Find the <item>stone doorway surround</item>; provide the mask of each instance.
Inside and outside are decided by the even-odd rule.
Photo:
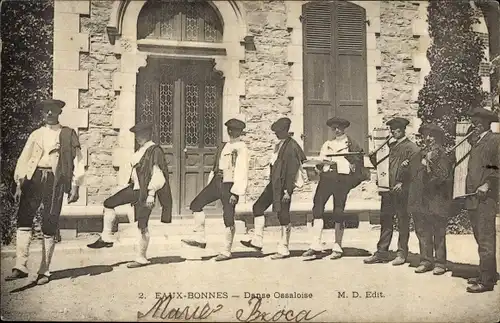
[[[240,114],[239,98],[245,95],[245,80],[240,77],[239,63],[245,56],[244,39],[247,34],[244,12],[235,1],[208,1],[216,11],[223,25],[223,42],[211,44],[175,41],[149,40],[137,40],[137,23],[139,14],[147,0],[122,1],[116,0],[113,9],[107,29],[111,44],[115,44],[116,54],[121,55],[121,69],[113,75],[113,86],[118,95],[118,108],[113,115],[113,128],[119,129],[119,146],[113,150],[113,166],[120,167],[120,162],[134,152],[134,136],[128,130],[135,123],[136,85],[136,76],[140,67],[146,66],[148,55],[170,57],[174,56],[211,58],[215,59],[216,64],[215,68],[223,73],[225,78],[223,94],[223,122]],[[128,175],[120,169],[119,180]],[[219,54],[225,51],[225,55]]]

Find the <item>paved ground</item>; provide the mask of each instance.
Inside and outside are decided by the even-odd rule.
[[[138,320],[138,312],[146,313],[157,303],[156,294],[173,293],[174,298],[164,303],[156,315],[161,314],[166,305],[165,317],[176,307],[180,312],[188,306],[183,315],[178,316],[177,321],[186,321],[186,311],[191,315],[199,305],[194,322],[203,313],[206,322],[247,320],[263,321],[262,312],[273,313],[263,317],[270,321],[275,312],[293,310],[294,314],[288,313],[289,322],[306,321],[304,311],[297,317],[301,310],[308,311],[307,319],[317,315],[312,321],[363,322],[497,322],[500,318],[500,286],[493,292],[478,294],[465,293],[466,277],[473,276],[478,264],[477,249],[472,236],[448,236],[448,252],[451,271],[439,277],[428,274],[413,273],[419,257],[413,253],[409,263],[396,268],[389,264],[364,265],[361,260],[372,251],[380,232],[364,224],[360,229],[348,229],[345,235],[346,258],[334,261],[327,258],[304,262],[300,255],[307,247],[308,236],[305,228],[294,228],[291,247],[294,257],[275,262],[267,256],[276,250],[277,232],[273,227],[266,231],[264,258],[254,258],[254,254],[235,243],[234,253],[237,258],[227,262],[216,263],[212,260],[185,261],[182,257],[197,256],[192,249],[180,245],[180,236],[170,234],[167,240],[160,230],[154,230],[149,256],[154,264],[138,269],[127,269],[125,263],[134,258],[133,238],[124,234],[119,244],[113,248],[97,251],[85,249],[85,241],[63,242],[57,246],[52,267],[53,281],[43,286],[34,286],[29,282],[33,277],[20,281],[8,282],[3,281],[15,261],[8,247],[2,250],[1,269],[1,303],[2,319],[33,320]],[[200,255],[206,259],[215,254],[223,242],[218,235],[210,235],[208,239],[210,248]],[[269,293],[270,297],[259,304],[246,298],[245,293]],[[274,298],[276,293],[311,293],[313,298]],[[34,245],[30,267],[34,274],[40,257],[39,247]],[[198,299],[199,293],[212,292],[220,298]],[[412,232],[410,250],[417,252],[417,240]],[[333,232],[327,230],[324,238],[330,242]],[[236,242],[243,238],[243,234],[237,234]],[[211,310],[202,311],[203,306],[209,306]],[[376,298],[366,298],[368,292]],[[151,312],[144,319],[151,319]],[[258,312],[252,309],[258,304]],[[284,315],[279,321],[286,321]],[[184,299],[178,298],[180,292]]]

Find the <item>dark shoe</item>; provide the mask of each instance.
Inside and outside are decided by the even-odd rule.
[[[271,256],[271,258],[272,260],[276,260],[285,259],[290,257],[290,255],[283,255],[279,253],[277,253]]]
[[[333,250],[332,255],[330,259],[333,260],[340,259],[343,255],[343,254],[339,252],[334,251]]]
[[[494,287],[492,283],[492,285],[485,285],[481,283],[477,284],[475,284],[471,286],[467,287],[467,292],[472,293],[481,293],[489,291],[493,291]]]
[[[104,248],[108,248],[113,247],[114,242],[107,242],[103,241],[101,237],[98,240],[93,243],[87,245],[88,248],[97,249]]]
[[[202,243],[195,240],[189,239],[182,239],[181,241],[186,244],[190,246],[196,247],[204,249],[206,248],[206,243]]]
[[[219,254],[215,259],[215,261],[219,262],[220,261],[225,261],[230,259],[232,258],[222,254]]]
[[[322,252],[311,249],[309,249],[303,253],[302,256],[303,257],[318,257],[322,254],[320,253]]]
[[[252,248],[258,251],[262,251],[262,247],[259,247],[252,244],[251,240],[249,241],[240,240],[240,243],[244,246],[250,248]]]
[[[432,266],[423,264],[419,265],[415,270],[415,273],[424,273],[430,271],[434,270],[433,269]]]
[[[11,281],[28,277],[28,274],[16,268],[12,269],[12,274],[6,277],[5,280],[6,281]]]
[[[36,280],[37,285],[42,285],[47,284],[50,280],[50,278],[49,277],[42,274],[39,274]]]
[[[479,284],[480,282],[480,281],[479,277],[471,277],[473,278],[469,278],[467,281],[468,284]],[[497,285],[497,282],[495,282],[494,285]]]
[[[367,264],[385,263],[389,261],[388,260],[379,256],[380,255],[375,254],[370,257],[363,260],[364,263]]]
[[[398,256],[392,261],[392,265],[394,266],[398,266],[403,265],[406,261],[406,259],[400,256]]]
[[[433,274],[436,275],[441,275],[445,274],[447,270],[445,268],[441,267],[435,267],[433,271]]]

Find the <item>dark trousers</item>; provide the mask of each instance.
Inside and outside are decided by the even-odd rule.
[[[231,227],[235,225],[235,219],[234,221],[235,211],[235,205],[229,203],[231,195],[230,189],[231,189],[234,183],[223,183],[222,176],[216,174],[210,182],[193,200],[190,205],[190,210],[194,212],[201,212],[205,206],[217,200],[220,200],[223,206],[223,217],[224,223],[226,227]]]
[[[380,237],[377,247],[377,254],[382,257],[388,257],[388,249],[391,243],[393,232],[393,218],[395,214],[398,219],[398,228],[399,234],[397,255],[406,258],[408,254],[409,228],[409,216],[407,210],[408,194],[403,192],[402,194],[397,194],[387,193],[382,195],[380,217],[381,230]]]
[[[435,265],[437,267],[446,268],[447,255],[446,250],[446,230],[448,222],[448,218],[437,215],[416,213],[413,217],[414,219],[416,234],[419,240],[420,254],[420,264],[427,265]],[[435,251],[435,263],[433,255]]]
[[[138,223],[138,228],[143,229],[147,228],[149,219],[152,209],[145,206],[138,203],[140,192],[139,190],[134,190],[132,186],[128,186],[105,200],[103,204],[103,207],[113,209],[118,206],[128,204],[134,204],[135,219]]]
[[[350,175],[338,174],[328,172],[330,173],[322,173],[315,193],[313,203],[314,203],[313,210],[313,215],[314,219],[323,219],[323,217],[325,206],[330,197],[333,195],[334,205],[334,221],[338,223],[343,223],[345,220],[344,212],[345,206],[350,189]]]
[[[58,185],[54,191],[54,175],[52,171],[48,169],[43,169],[37,168],[31,180],[25,180],[22,185],[21,190],[22,191],[18,213],[18,227],[32,227],[35,215],[41,204],[43,204],[43,208],[41,213],[42,217],[42,222],[41,227],[44,235],[55,236],[58,230],[58,226],[64,193],[62,185]]]
[[[256,217],[263,216],[265,211],[272,205],[274,200],[273,193],[273,187],[271,181],[265,188],[264,190],[253,206],[253,215]],[[277,214],[280,225],[290,225],[290,211],[291,199],[290,202],[286,203],[281,202],[281,210]],[[280,201],[283,197],[284,193],[281,194]]]
[[[496,211],[496,202],[491,197],[479,202],[478,208],[474,210],[469,210],[469,214],[475,238],[478,245],[478,251],[480,260],[479,269],[480,273],[479,278],[482,283],[486,285],[491,285],[495,283],[497,279],[496,250],[496,229],[495,225]]]

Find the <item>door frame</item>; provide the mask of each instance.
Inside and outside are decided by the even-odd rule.
[[[173,95],[172,120],[173,124],[172,131],[172,148],[169,149],[175,160],[173,169],[171,164],[169,164],[169,174],[174,177],[170,180],[170,186],[175,185],[175,189],[173,189],[173,216],[182,216],[190,214],[189,209],[185,207],[189,201],[185,200],[185,193],[187,189],[186,172],[187,155],[184,149],[190,149],[186,146],[185,127],[185,121],[186,112],[184,98],[185,89],[183,85],[182,76],[178,76],[173,81]],[[225,80],[223,73],[217,70],[215,58],[205,57],[197,57],[195,58],[182,56],[174,57],[163,55],[148,55],[146,65],[137,72],[137,82],[144,81],[147,76],[143,73],[152,73],[151,78],[155,84],[159,84],[162,78],[153,72],[164,63],[170,61],[200,61],[201,64],[213,64],[209,73],[219,74],[221,79],[220,90],[218,101],[219,108],[218,113],[218,121],[217,140],[215,146],[208,149],[214,149],[214,156],[223,139],[224,90]],[[223,208],[219,200],[216,203],[207,205],[206,209],[207,213],[220,213]],[[201,153],[201,163],[198,167],[203,168],[203,172],[202,179],[203,183],[202,187],[207,186],[205,172],[206,167],[203,162],[205,154]],[[136,95],[135,119],[139,121],[139,115],[140,111],[139,104],[140,96]],[[160,214],[159,203],[156,203],[155,209],[151,214],[155,216]],[[159,121],[155,121],[155,131],[159,137]],[[153,116],[158,115],[158,108],[154,107]],[[156,144],[160,144],[167,154],[166,147],[155,140]],[[142,84],[137,84],[137,91],[140,91]],[[203,135],[199,140],[204,140]],[[198,131],[203,134],[202,129]],[[205,124],[201,122],[201,127]],[[193,148],[196,149],[205,149],[203,148]],[[202,113],[206,110],[203,108]]]

